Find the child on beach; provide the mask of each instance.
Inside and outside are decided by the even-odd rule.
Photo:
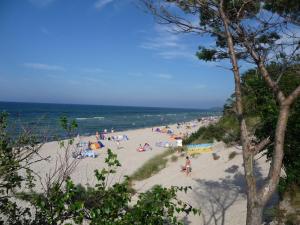
[[[99,141],[100,137],[99,133],[100,132],[96,131],[96,135],[95,136],[97,141]]]

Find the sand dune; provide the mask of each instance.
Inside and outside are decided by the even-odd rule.
[[[170,162],[168,166],[157,174],[146,180],[135,183],[134,188],[141,192],[146,190],[157,184],[160,184],[166,187],[175,186],[190,186],[193,188],[187,194],[183,193],[179,194],[180,199],[185,201],[195,207],[200,208],[202,212],[200,217],[191,215],[187,217],[183,217],[185,224],[204,225],[241,225],[246,223],[246,206],[245,183],[243,173],[241,147],[236,147],[226,148],[223,143],[214,143],[213,151],[221,157],[217,160],[214,160],[211,153],[204,153],[191,159],[192,169],[190,176],[186,176],[184,173],[180,172],[180,166],[185,164],[185,158],[181,157],[177,162]],[[256,167],[257,176],[262,179],[267,176],[268,165],[263,157],[258,160]],[[229,160],[229,154],[234,151],[238,153],[233,159]]]

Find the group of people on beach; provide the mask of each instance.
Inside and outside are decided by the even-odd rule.
[[[113,137],[107,137],[106,135],[108,134],[107,129],[104,129],[103,132],[99,133],[97,130],[95,135],[97,142],[101,140],[106,140],[106,139],[115,141],[117,146],[117,149],[121,149],[119,137],[118,139],[118,137],[111,136]],[[186,156],[185,165],[181,166],[181,170],[183,173],[184,171],[187,176],[190,175],[191,171],[191,162],[188,156]],[[145,143],[142,147],[141,143],[137,149],[138,152],[142,152],[150,150],[152,150],[152,148],[149,143]],[[186,123],[183,123],[183,124],[177,123],[177,128],[181,128],[179,127]],[[114,133],[114,129],[112,127],[111,132],[112,133]],[[169,128],[169,126],[166,126],[166,128]],[[125,135],[127,139],[128,141],[128,137]],[[152,130],[153,131],[154,131],[153,127]],[[186,135],[188,135],[187,133]],[[90,145],[90,142],[89,143]],[[181,145],[182,147],[182,144]]]
[[[138,152],[142,152],[150,150],[152,150],[152,146],[151,148],[150,144],[146,143],[145,142],[144,146],[141,145],[141,143],[137,149]]]
[[[100,140],[104,140],[108,139],[107,136],[108,132],[107,129],[104,129],[103,132],[99,133],[97,130],[95,136],[97,141]],[[111,133],[114,133],[115,132],[114,128],[111,128]]]

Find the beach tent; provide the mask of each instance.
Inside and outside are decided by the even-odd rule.
[[[188,149],[187,153],[190,155],[198,154],[201,153],[205,153],[212,152],[212,144],[210,143],[206,144],[193,144],[187,145],[187,149]]]
[[[93,151],[94,150],[105,147],[103,143],[99,141],[91,144],[90,143],[90,147]]]
[[[95,150],[100,148],[100,144],[98,143],[93,143],[91,144],[90,145],[90,149]]]
[[[100,141],[98,141],[99,146],[100,144],[100,148],[102,148],[106,146]]]
[[[157,132],[161,132],[161,129],[160,128],[156,128],[155,131]]]

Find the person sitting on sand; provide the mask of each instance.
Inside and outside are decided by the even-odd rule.
[[[152,147],[149,145],[151,144],[145,143],[143,148],[145,151],[150,150],[152,150]]]
[[[146,150],[142,147],[141,143],[137,149],[138,152],[142,152]]]
[[[186,162],[184,166],[182,166],[182,171],[186,171],[185,172],[187,176],[190,174],[191,170],[191,162],[188,156],[186,156]]]

